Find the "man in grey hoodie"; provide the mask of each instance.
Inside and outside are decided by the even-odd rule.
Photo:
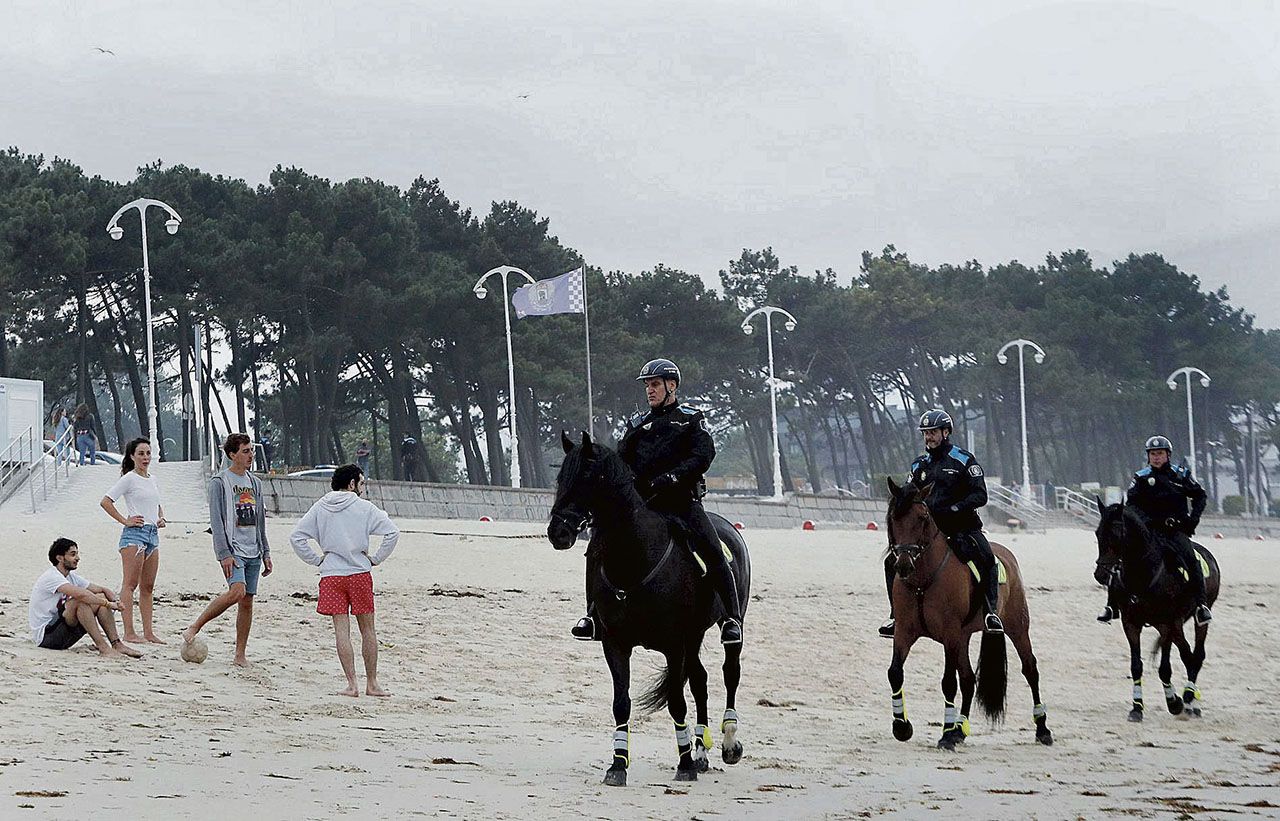
[[[377,641],[374,624],[374,607],[371,568],[380,564],[392,553],[400,534],[386,513],[371,502],[360,498],[365,483],[362,469],[350,463],[336,469],[331,481],[332,491],[313,504],[299,521],[290,537],[292,548],[305,563],[321,568],[317,613],[332,616],[339,660],[347,681],[347,688],[338,694],[353,697],[358,697],[349,617],[354,614],[359,628],[366,676],[366,694],[372,696],[390,696],[377,682]],[[376,552],[369,554],[370,536],[383,537]],[[310,545],[312,539],[320,545],[319,553]]]
[[[266,534],[261,481],[249,471],[255,455],[250,437],[242,433],[232,433],[225,439],[223,449],[230,462],[229,466],[212,477],[209,484],[210,517],[214,551],[228,584],[228,590],[213,600],[199,617],[182,635],[184,643],[190,643],[205,625],[234,605],[238,605],[236,624],[236,645],[233,663],[244,668],[249,665],[245,654],[253,615],[253,601],[257,591],[259,574],[265,577],[271,574],[273,566]]]

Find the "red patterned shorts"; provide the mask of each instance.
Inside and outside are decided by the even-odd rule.
[[[372,576],[370,571],[358,574],[346,576],[330,576],[322,577],[319,584],[319,594],[317,612],[322,615],[357,614],[374,613],[374,606]]]

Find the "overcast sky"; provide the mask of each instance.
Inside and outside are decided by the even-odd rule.
[[[211,4],[95,0],[0,0],[0,143],[75,160],[89,172],[123,180],[154,158],[261,183],[276,164],[294,164],[334,180],[367,175],[404,186],[418,175],[440,178],[449,194],[483,215],[492,200],[515,199],[551,218],[554,233],[600,267],[639,271],[658,262],[712,276],[743,248],[772,245],[786,264],[856,273],[860,251],[891,243],[921,262],[1040,262],[1046,253],[1083,246],[1103,264],[1132,252],[1159,251],[1213,288],[1222,285],[1266,327],[1280,327],[1280,286],[1270,264],[1280,253],[1280,18],[1274,2],[876,2],[492,2],[223,2]]]

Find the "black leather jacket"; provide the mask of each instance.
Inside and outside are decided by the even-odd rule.
[[[1189,468],[1167,464],[1158,469],[1147,466],[1135,472],[1126,496],[1126,502],[1136,507],[1157,525],[1162,525],[1170,518],[1178,520],[1180,530],[1190,535],[1194,534],[1206,505],[1207,497],[1205,491],[1192,476]],[[1187,504],[1189,500],[1192,505],[1189,514]]]
[[[972,454],[945,440],[941,447],[929,449],[915,460],[911,467],[910,482],[919,489],[933,484],[933,490],[925,501],[938,528],[948,537],[982,528],[982,521],[976,510],[986,504],[988,500],[983,469]]]
[[[699,498],[704,486],[702,478],[715,457],[715,447],[704,412],[677,402],[634,415],[628,422],[618,450],[620,457],[635,472],[637,489],[646,499],[653,494],[649,484],[657,477],[670,472],[677,478],[677,485],[663,495],[688,501]]]

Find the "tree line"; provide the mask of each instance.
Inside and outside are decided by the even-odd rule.
[[[499,299],[477,300],[470,290],[479,274],[501,264],[516,265],[541,280],[579,267],[584,258],[553,235],[549,219],[516,202],[495,202],[483,216],[449,198],[438,180],[420,177],[404,189],[368,177],[334,183],[295,167],[277,167],[262,185],[155,162],[124,183],[86,175],[76,164],[9,149],[0,161],[0,374],[43,379],[51,401],[89,404],[103,427],[99,437],[117,445],[148,425],[141,259],[136,214],[124,218],[125,240],[114,243],[104,229],[117,207],[139,195],[162,199],[183,214],[181,230],[169,237],[158,212],[149,226],[156,354],[161,370],[161,449],[166,459],[194,452],[195,409],[209,404],[219,430],[271,431],[279,456],[290,465],[349,461],[360,438],[377,445],[378,472],[386,478],[402,475],[395,447],[407,435],[418,441],[420,469],[429,480],[508,484],[506,352]],[[1259,452],[1273,440],[1280,389],[1280,333],[1255,328],[1252,317],[1155,252],[1100,265],[1079,249],[1048,255],[1043,262],[925,266],[890,246],[838,267],[802,273],[768,249],[743,251],[720,271],[718,291],[694,273],[659,265],[637,273],[587,267],[597,435],[615,434],[641,403],[634,377],[643,361],[662,355],[682,365],[684,398],[707,409],[723,452],[716,469],[752,475],[760,492],[772,492],[771,433],[763,329],[748,338],[739,328],[746,310],[765,304],[786,308],[799,320],[795,330],[774,329],[785,484],[802,480],[815,491],[900,472],[920,448],[913,417],[932,406],[951,412],[962,439],[970,429],[988,473],[1017,478],[1022,471],[1017,366],[997,364],[995,350],[1016,336],[1033,339],[1048,352],[1044,364],[1027,364],[1027,412],[1033,476],[1059,484],[1120,482],[1141,458],[1142,439],[1162,431],[1186,453],[1184,397],[1163,381],[1176,367],[1193,364],[1213,376],[1210,389],[1194,388],[1198,445],[1243,478],[1260,471]],[[559,432],[587,427],[582,316],[513,318],[521,472],[527,485],[551,485]],[[230,363],[210,374],[197,335],[230,352]],[[212,385],[225,385],[234,399],[226,406]],[[198,383],[196,357],[202,355],[206,379]]]

